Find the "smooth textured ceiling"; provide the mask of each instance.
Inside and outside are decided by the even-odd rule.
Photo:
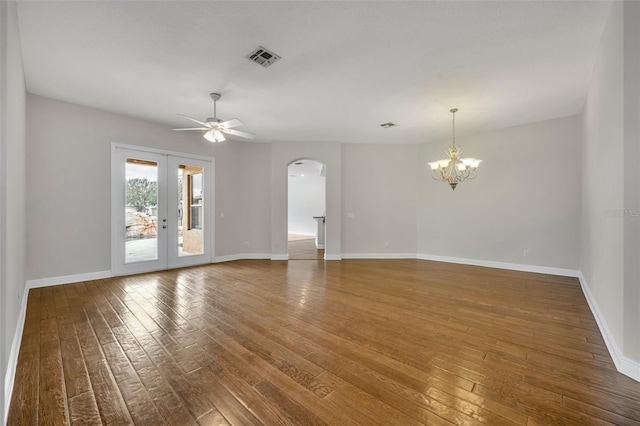
[[[459,107],[456,126],[460,135],[577,114],[583,109],[597,46],[612,3],[595,1],[473,2],[429,1],[341,2],[104,1],[20,1],[18,13],[28,92],[177,127],[189,127],[191,123],[178,117],[179,113],[202,119],[213,115],[209,92],[221,92],[217,115],[223,119],[240,118],[246,125],[239,129],[257,134],[257,141],[334,141],[364,143],[416,143],[449,138],[451,130],[450,107]],[[245,57],[261,44],[283,58],[268,68],[261,67]],[[398,127],[383,129],[378,124],[391,121]]]

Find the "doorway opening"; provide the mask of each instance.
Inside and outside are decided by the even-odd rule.
[[[288,256],[289,260],[324,259],[325,235],[326,187],[326,168],[324,164],[314,160],[306,159],[301,159],[291,163],[288,167]]]

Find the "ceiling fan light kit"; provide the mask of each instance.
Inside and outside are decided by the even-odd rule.
[[[431,169],[433,179],[442,181],[449,184],[454,191],[458,184],[468,179],[474,179],[477,175],[477,170],[482,160],[475,158],[460,158],[461,151],[460,146],[455,143],[455,114],[459,108],[453,108],[449,111],[453,114],[452,126],[453,140],[447,151],[448,158],[428,163]]]
[[[204,134],[204,138],[210,142],[215,143],[221,142],[226,140],[223,135],[219,130],[215,130],[213,129],[211,130],[210,130]]]
[[[184,128],[172,129],[176,131],[190,131],[194,130],[199,131],[205,131],[203,137],[210,142],[215,143],[226,141],[225,134],[249,139],[253,139],[255,135],[237,130],[232,128],[241,126],[245,123],[237,119],[233,119],[225,121],[217,118],[217,102],[222,96],[218,93],[211,93],[210,96],[214,103],[214,118],[207,118],[204,122],[178,113],[178,115],[201,125],[201,127],[191,128]]]

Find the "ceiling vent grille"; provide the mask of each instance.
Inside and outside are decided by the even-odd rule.
[[[255,62],[264,67],[268,67],[282,58],[278,55],[261,46],[260,46],[249,54],[247,58],[254,62]]]

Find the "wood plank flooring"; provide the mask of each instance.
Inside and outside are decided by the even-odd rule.
[[[92,281],[31,290],[9,416],[9,425],[61,424],[156,425],[327,425],[640,425],[640,384],[616,372],[576,279],[418,260],[363,260],[286,262],[247,260],[148,274]]]
[[[307,238],[305,239],[288,240],[288,252],[289,260],[303,260],[324,259],[324,249],[316,249],[315,238]]]

